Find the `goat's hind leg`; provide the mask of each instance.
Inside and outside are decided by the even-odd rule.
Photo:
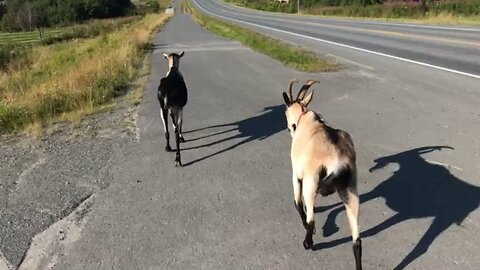
[[[362,270],[361,258],[362,256],[362,243],[359,234],[358,220],[359,214],[359,199],[357,190],[355,186],[352,186],[340,191],[339,192],[340,197],[344,203],[351,231],[353,243],[353,251],[355,259],[356,269],[358,270]]]
[[[166,141],[165,151],[169,152],[172,151],[171,147],[170,146],[169,138],[170,138],[168,126],[168,110],[169,109],[165,108],[165,104],[161,101],[160,100],[161,106],[161,116],[164,128],[165,133],[165,137]]]
[[[180,134],[178,122],[179,122],[179,110],[171,110],[171,117],[173,122],[175,134],[176,146],[176,152],[175,163],[175,167],[182,166],[180,151]]]

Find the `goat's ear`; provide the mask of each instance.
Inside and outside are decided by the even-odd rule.
[[[291,101],[287,93],[283,92],[283,98],[285,102],[286,105],[288,105],[292,102]]]
[[[178,55],[181,57],[185,56],[184,55],[184,51],[183,51]]]
[[[165,53],[163,53],[163,55],[167,60],[169,56],[169,55]]]
[[[303,98],[300,102],[304,107],[307,107],[311,101],[313,96],[314,90],[312,90],[308,95]]]

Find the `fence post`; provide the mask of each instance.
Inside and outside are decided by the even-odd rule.
[[[42,27],[38,27],[39,37],[40,37],[40,41],[43,42],[44,38],[44,33]]]

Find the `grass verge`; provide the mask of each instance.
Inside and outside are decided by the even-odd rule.
[[[192,6],[189,1],[184,1],[183,11],[190,13],[194,19],[196,21],[205,28],[213,33],[226,38],[237,40],[256,51],[275,59],[288,66],[303,72],[322,72],[335,71],[339,69],[339,65],[329,60],[320,58],[314,53],[305,49],[288,44],[288,43],[277,40],[239,26],[216,19],[201,13]]]
[[[428,13],[423,12],[418,3],[412,6],[412,2],[399,2],[395,4],[373,5],[361,6],[357,5],[343,6],[330,6],[312,5],[308,7],[301,7],[301,14],[304,15],[330,17],[349,19],[349,18],[381,21],[404,22],[422,24],[468,25],[473,26],[480,26],[480,0],[466,0],[462,2],[457,1],[440,1],[430,4]],[[254,2],[243,0],[223,0],[223,1],[236,6],[244,8],[254,9],[271,12],[288,13],[297,13],[296,1],[288,5],[275,3]]]
[[[18,66],[9,68],[6,72],[0,72],[0,132],[7,132],[24,130],[27,126],[35,126],[48,124],[59,118],[65,119],[69,115],[79,116],[89,114],[100,108],[108,107],[108,103],[115,97],[124,94],[129,84],[138,74],[138,69],[146,52],[150,47],[150,40],[153,34],[170,18],[164,14],[150,14],[124,29],[94,38],[46,46],[37,46],[33,48],[32,64],[28,66]]]

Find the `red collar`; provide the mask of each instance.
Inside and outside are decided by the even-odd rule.
[[[308,112],[306,111],[301,111],[303,112],[299,115],[296,125],[297,129],[298,127],[298,126],[302,117]]]

